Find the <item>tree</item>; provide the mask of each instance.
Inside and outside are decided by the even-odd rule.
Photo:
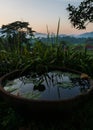
[[[85,1],[81,2],[79,6],[77,7],[74,6],[69,4],[67,8],[67,9],[69,12],[69,17],[70,21],[75,28],[78,29],[86,29],[86,27],[89,23],[93,23],[93,0],[83,0]]]
[[[29,23],[27,22],[15,21],[15,22],[7,24],[8,25],[2,25],[2,33],[14,34],[19,32],[23,32],[27,33],[32,36],[33,36],[33,32],[36,32],[34,31],[33,31],[31,27],[27,27],[29,26]]]
[[[7,34],[7,38],[9,38],[11,40],[13,41],[11,42],[16,41],[16,37],[19,41],[20,39],[20,42],[25,42],[29,39],[27,39],[27,35],[29,35],[31,37],[35,35],[33,33],[36,31],[33,31],[31,27],[27,27],[29,26],[29,23],[27,22],[15,21],[15,22],[7,24],[8,25],[2,25],[1,30],[2,28],[2,34]]]

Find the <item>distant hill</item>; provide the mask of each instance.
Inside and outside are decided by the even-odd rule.
[[[89,43],[93,44],[93,32],[86,32],[88,33],[83,33],[78,35],[74,34],[72,35],[63,34],[59,34],[59,37],[58,38],[59,42],[64,41],[68,43],[75,44],[85,43]],[[54,34],[51,34],[49,39],[47,39],[48,35],[48,34],[43,33],[35,32],[34,36],[35,34],[35,38],[37,38],[41,39],[41,41],[45,42],[54,43],[57,41],[53,38],[55,37]],[[0,38],[1,36],[6,37],[6,33],[2,35],[1,28],[0,31]]]
[[[82,38],[93,38],[93,32],[87,32],[85,33],[80,34],[78,35],[74,34],[70,35],[64,34],[59,34],[59,37],[62,37],[60,38],[65,37],[69,37]],[[45,33],[35,32],[35,37],[38,38],[47,38],[48,34]],[[4,36],[5,35],[6,37],[6,33],[4,34],[2,34],[2,29],[0,27],[0,36]],[[55,34],[51,34],[51,37],[55,36],[53,35]]]
[[[47,34],[43,33],[36,32],[35,35],[36,38],[47,38]]]
[[[78,35],[72,34],[74,35],[61,34],[58,35],[61,37],[69,37],[82,38],[93,38],[93,32],[86,32],[88,33],[83,33]],[[41,38],[39,37],[43,38],[46,38],[47,36],[47,34],[43,33],[35,33],[35,36]],[[52,34],[51,36],[53,36]]]
[[[77,35],[77,38],[93,38],[93,32],[88,32],[86,33],[82,33],[84,34]]]
[[[78,35],[72,34],[74,35],[60,34],[59,35],[59,39],[58,37],[59,42],[64,41],[71,44],[77,44],[86,43],[88,39],[88,43],[89,42],[91,38],[91,42],[93,45],[93,32],[87,32],[89,33],[85,33]],[[43,33],[37,33],[36,32],[35,37],[40,39],[44,42],[47,42],[48,38],[47,40],[47,34]],[[49,42],[51,43],[55,43],[54,36],[54,34],[50,36]]]

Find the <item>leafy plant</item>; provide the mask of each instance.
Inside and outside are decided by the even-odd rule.
[[[83,0],[83,3],[82,1],[78,7],[76,7],[74,6],[69,4],[67,8],[67,9],[69,12],[69,18],[73,26],[78,29],[85,29],[86,27],[89,23],[93,23],[93,1],[91,0]]]

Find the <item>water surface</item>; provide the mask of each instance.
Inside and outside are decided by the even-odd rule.
[[[35,99],[41,100],[39,99],[46,100],[59,100],[72,98],[82,93],[86,93],[91,86],[89,80],[85,79],[81,79],[79,74],[75,74],[66,72],[56,71],[52,71],[40,76],[34,73],[30,74],[32,75],[25,76],[18,78],[15,79],[10,81],[7,81],[6,85],[4,87],[5,90],[12,94],[23,97],[30,99]]]

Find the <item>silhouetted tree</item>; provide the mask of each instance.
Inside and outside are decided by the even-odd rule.
[[[7,24],[8,25],[2,25],[1,30],[2,30],[2,34],[6,34],[7,44],[7,45],[11,47],[11,48],[16,47],[17,47],[19,44],[20,48],[23,43],[28,43],[29,39],[28,40],[27,36],[31,37],[35,35],[34,34],[35,30],[34,32],[30,26],[29,28],[29,23],[27,22],[15,21],[15,22]]]
[[[21,42],[26,42],[27,40],[27,35],[32,36],[30,37],[34,36],[34,32],[36,31],[33,31],[31,27],[27,27],[29,26],[29,23],[27,22],[15,21],[15,22],[7,24],[8,25],[2,25],[1,30],[2,28],[2,34],[6,34],[8,39],[9,39],[10,43],[12,39],[12,43],[14,41],[16,41],[16,39],[20,41]]]
[[[86,29],[86,27],[88,24],[89,23],[93,23],[93,0],[83,0],[85,1],[81,2],[79,6],[77,7],[74,6],[69,4],[67,8],[67,9],[69,12],[69,17],[70,21],[75,28],[78,29]]]
[[[7,24],[8,25],[2,25],[2,33],[6,33],[12,35],[14,35],[21,32],[21,33],[30,34],[28,35],[33,36],[33,32],[34,32],[31,27],[27,27],[29,26],[29,23],[27,22],[15,21],[15,22]]]

